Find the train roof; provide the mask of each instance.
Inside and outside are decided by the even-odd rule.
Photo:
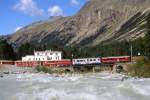
[[[101,57],[94,57],[96,58],[92,57],[94,58],[73,58],[76,59],[96,59]]]
[[[101,57],[104,58],[120,58],[127,57],[131,57],[129,56],[113,56],[111,57]]]

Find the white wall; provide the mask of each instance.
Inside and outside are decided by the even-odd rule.
[[[47,56],[35,56],[35,61],[46,61],[47,60]]]
[[[34,61],[35,57],[33,56],[25,56],[27,57],[22,57],[22,61]]]
[[[34,52],[34,55],[30,56],[22,57],[22,61],[40,61],[53,60],[51,61],[57,60],[61,60],[62,58],[62,52],[56,51],[38,51]]]

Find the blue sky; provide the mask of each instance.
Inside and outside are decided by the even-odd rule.
[[[3,35],[10,34],[23,27],[36,21],[43,20],[47,19],[49,16],[71,16],[77,13],[80,9],[88,0],[0,0],[0,35]]]

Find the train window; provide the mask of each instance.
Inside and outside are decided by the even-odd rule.
[[[86,60],[80,60],[82,62]]]
[[[93,59],[93,61],[96,61],[96,59]]]
[[[83,62],[83,60],[76,60],[79,62]]]

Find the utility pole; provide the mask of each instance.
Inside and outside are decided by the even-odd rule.
[[[130,51],[131,61],[132,63],[133,51],[133,47],[131,42]]]

